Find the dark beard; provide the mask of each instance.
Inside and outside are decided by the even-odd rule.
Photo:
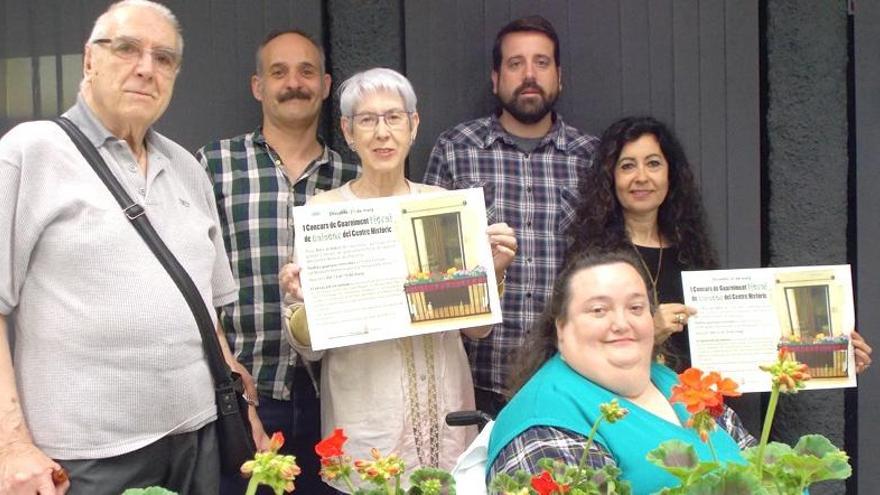
[[[496,94],[496,98],[501,107],[509,113],[516,120],[524,124],[534,124],[542,120],[549,112],[553,111],[555,103],[558,97],[558,93],[553,96],[552,99],[548,99],[543,90],[541,90],[541,100],[537,105],[527,104],[523,104],[519,102],[519,97],[525,89],[540,88],[535,85],[524,84],[515,90],[511,98],[507,101],[503,100],[500,96]]]

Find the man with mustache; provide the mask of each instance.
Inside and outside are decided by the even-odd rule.
[[[258,397],[251,397],[267,432],[282,431],[286,439],[283,451],[296,456],[302,471],[296,482],[298,492],[318,494],[333,492],[318,477],[319,462],[312,448],[320,439],[320,413],[314,378],[319,374],[294,353],[282,334],[282,306],[278,275],[280,267],[292,258],[293,248],[291,208],[300,205],[317,192],[336,188],[359,175],[359,167],[341,162],[341,157],[318,138],[317,131],[322,105],[331,90],[331,76],[326,73],[323,49],[299,29],[269,32],[256,52],[256,72],[251,79],[252,95],[262,104],[262,125],[252,132],[207,144],[196,153],[211,179],[233,273],[241,286],[237,300],[222,309],[221,320],[237,359],[250,370],[256,383]],[[246,489],[242,479],[223,479],[221,493],[240,494]]]
[[[476,389],[477,407],[494,415],[504,405],[508,374],[507,359],[511,352],[521,346],[532,322],[540,315],[564,256],[566,245],[565,230],[573,219],[579,173],[589,165],[598,140],[566,124],[553,109],[562,87],[558,37],[552,25],[541,16],[529,16],[512,21],[498,32],[493,49],[492,86],[500,107],[495,114],[460,124],[442,133],[434,146],[423,182],[451,189],[483,186],[490,223],[506,222],[518,232],[519,252],[506,274],[502,305],[504,320],[487,338],[466,342]]]

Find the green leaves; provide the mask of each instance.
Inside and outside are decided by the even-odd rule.
[[[490,493],[519,493],[525,490],[524,493],[529,494],[530,492],[528,488],[531,482],[531,475],[523,470],[519,470],[513,476],[505,473],[500,473],[493,478],[489,486]]]
[[[419,468],[412,473],[410,477],[411,488],[407,491],[408,495],[455,495],[455,481],[451,474],[443,470],[434,468]]]
[[[647,456],[648,461],[665,469],[675,476],[686,475],[699,464],[699,459],[693,446],[687,443],[677,440],[670,440],[660,444],[657,448],[649,452]]]
[[[847,454],[834,446],[828,439],[820,435],[807,435],[802,437],[794,448],[782,443],[772,442],[765,446],[762,479],[758,475],[759,448],[755,447],[744,450],[742,454],[748,464],[699,462],[692,447],[680,441],[668,441],[648,454],[647,459],[676,477],[680,480],[681,486],[663,489],[656,495],[743,495],[762,494],[799,495],[812,484],[822,481],[847,479],[852,473]]]
[[[848,461],[848,454],[834,446],[827,438],[821,435],[805,435],[799,441],[793,450],[805,464],[800,469],[813,468],[809,480],[812,484],[820,481],[845,479],[852,475],[852,469]]]
[[[545,458],[538,461],[538,466],[552,475],[553,480],[556,484],[568,486],[566,495],[631,495],[632,491],[629,482],[620,479],[620,469],[611,465],[596,469],[588,466],[582,467],[568,465],[558,460]],[[523,495],[539,493],[531,488],[533,476],[523,471],[518,471],[515,475],[499,474],[493,478],[489,486],[491,493]]]
[[[123,492],[122,495],[177,495],[177,493],[168,490],[161,487],[157,487],[140,488],[128,489]]]
[[[649,452],[647,456],[648,461],[660,467],[677,478],[680,483],[679,487],[665,489],[658,493],[665,495],[673,495],[689,493],[688,487],[697,486],[698,482],[708,474],[720,469],[720,465],[715,462],[700,462],[693,445],[677,440],[670,440],[662,443],[659,447]]]
[[[732,463],[727,463],[723,469],[719,469],[700,477],[691,485],[686,493],[690,495],[765,495],[769,492],[763,487],[749,466]]]

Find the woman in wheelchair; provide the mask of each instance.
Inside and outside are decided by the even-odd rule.
[[[694,445],[702,460],[711,460],[711,454],[694,430],[685,426],[688,415],[683,405],[668,402],[672,386],[678,383],[677,375],[670,369],[655,362],[654,328],[646,274],[630,250],[576,256],[562,271],[537,329],[515,362],[520,364],[519,372],[514,375],[512,391],[517,393],[497,417],[489,442],[487,472],[488,480],[500,473],[514,474],[518,470],[539,474],[538,460],[547,456],[576,466],[583,455],[587,437],[599,413],[599,405],[616,398],[630,412],[625,420],[612,424],[602,423],[589,450],[588,461],[595,469],[612,463],[621,469],[623,478],[632,482],[633,494],[650,493],[675,483],[675,478],[646,460],[645,455],[665,440],[678,439]],[[756,443],[730,408],[717,419],[719,427],[711,436],[719,460],[740,460],[740,449]]]

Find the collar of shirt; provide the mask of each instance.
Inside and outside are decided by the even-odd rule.
[[[111,133],[100,121],[82,97],[78,95],[75,104],[62,115],[77,125],[90,142],[98,149],[105,148],[112,154],[117,153],[108,143],[125,142]],[[171,155],[170,151],[164,146],[153,129],[149,128],[145,136],[145,141],[147,145],[148,160],[150,164],[148,172],[152,178],[161,171]]]
[[[319,167],[329,164],[331,160],[329,148],[321,137],[317,135],[317,139],[322,148],[322,152],[319,157],[311,161],[304,171],[302,175],[293,182],[297,182],[306,178],[310,175]],[[255,144],[263,148],[276,165],[280,167],[280,157],[276,163],[277,154],[272,148],[266,140],[260,125],[252,132],[252,139]]]
[[[552,125],[549,131],[542,139],[536,148],[536,150],[552,142],[557,149],[562,152],[568,151],[568,140],[564,130],[564,125],[561,116],[554,112],[553,117]],[[496,141],[500,139],[510,146],[517,146],[510,133],[503,128],[497,114],[492,114],[489,118],[488,132],[484,141],[484,147],[488,148]]]

